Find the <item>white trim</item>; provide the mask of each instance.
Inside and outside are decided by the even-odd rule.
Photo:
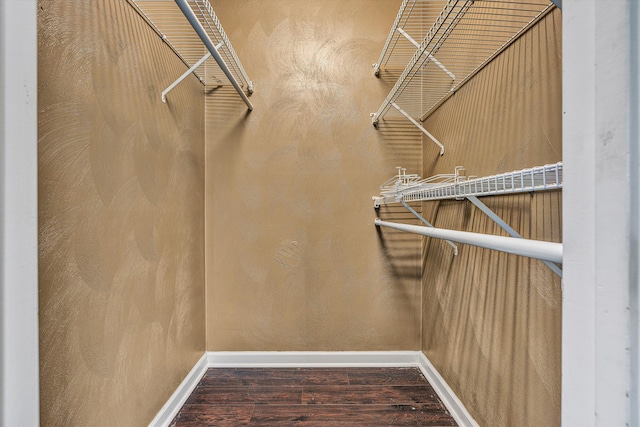
[[[451,415],[461,427],[478,427],[478,425],[452,390],[423,353],[419,351],[389,351],[369,352],[365,351],[345,352],[281,352],[206,352],[149,425],[151,427],[165,427],[169,425],[208,368],[221,367],[281,368],[290,367],[416,367],[420,369],[436,392]]]
[[[561,421],[563,427],[591,427],[637,425],[632,414],[638,407],[631,367],[636,365],[637,308],[634,296],[639,292],[636,268],[638,217],[633,203],[637,198],[638,163],[634,157],[638,142],[632,131],[638,124],[636,89],[631,71],[638,54],[637,40],[632,32],[637,22],[631,13],[638,0],[564,0],[562,16],[563,74],[563,150],[564,163],[563,212],[563,239],[564,244],[562,314],[562,382]]]
[[[39,343],[38,318],[37,147],[37,0],[1,0],[0,5],[0,425],[32,427],[39,426]]]
[[[403,367],[418,366],[418,352],[412,351],[350,352],[286,352],[208,352],[207,355],[210,367]]]
[[[478,423],[475,421],[464,405],[435,368],[428,359],[424,353],[419,352],[419,366],[423,374],[429,382],[460,427],[479,427]]]
[[[208,366],[206,352],[198,361],[159,412],[149,424],[149,427],[166,427],[170,424],[206,372]]]

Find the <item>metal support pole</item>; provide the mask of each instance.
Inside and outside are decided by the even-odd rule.
[[[252,111],[253,107],[250,101],[238,83],[214,45],[204,28],[197,18],[195,14],[188,4],[186,0],[174,0],[194,29],[207,49],[214,58],[223,72],[232,84],[247,106],[250,111]]]
[[[455,80],[455,75],[450,71],[439,61],[431,54],[428,54],[428,58],[446,73],[450,76],[452,80]],[[401,28],[395,29],[402,35],[411,43],[417,48],[420,48],[420,44],[416,41],[405,31]]]
[[[423,217],[418,213],[410,206],[403,200],[401,200],[401,204],[408,210],[416,217],[428,227],[434,228],[435,227],[431,224]],[[448,240],[445,240],[446,243],[450,245],[453,249],[454,251],[454,255],[458,256],[458,249],[456,244]]]
[[[442,156],[444,153],[444,146],[430,133],[418,122],[398,106],[395,102],[389,103],[397,110],[406,118],[409,120],[425,134],[437,145],[440,147],[440,155]]]
[[[197,62],[168,87],[162,92],[162,101],[166,104],[166,95],[172,90],[188,76],[192,73],[210,57],[211,57],[211,53],[207,53],[206,55]],[[223,45],[220,42],[215,48],[218,49]]]
[[[562,263],[563,245],[559,243],[491,235],[453,230],[434,228],[382,221],[376,218],[374,222],[375,226],[382,226],[425,236],[449,240],[454,242],[463,243],[485,248],[553,262]]]
[[[467,199],[471,202],[491,219],[504,230],[512,237],[518,238],[522,238],[522,236],[510,226],[501,218],[487,206],[476,197],[474,196],[467,196]],[[549,261],[542,261],[547,267],[560,277],[562,277],[562,269],[555,264]]]

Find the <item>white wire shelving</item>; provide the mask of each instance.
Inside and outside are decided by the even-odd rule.
[[[376,112],[371,114],[374,126],[388,114],[402,115],[408,118],[425,132],[417,121],[423,121],[442,103],[487,64],[556,6],[548,0],[404,0],[397,15],[377,63],[373,65],[376,75],[385,70],[396,73],[402,68],[400,76],[386,98]],[[428,134],[441,148],[441,155],[445,151],[441,144]]]
[[[464,243],[539,259],[558,276],[562,277],[562,270],[556,263],[562,263],[562,244],[525,239],[476,197],[536,192],[561,189],[563,180],[562,169],[562,162],[556,163],[478,178],[463,176],[464,168],[460,166],[456,167],[453,174],[440,174],[424,179],[415,174],[407,174],[405,168],[397,167],[399,173],[381,185],[380,195],[373,197],[375,209],[385,204],[400,203],[425,224],[427,227],[383,221],[377,217],[374,225],[442,239],[454,248],[454,254],[458,255],[457,243]],[[512,237],[506,237],[437,228],[430,224],[408,205],[408,202],[443,200],[448,199],[468,200],[506,231]]]
[[[453,174],[442,174],[423,179],[418,175],[406,173],[406,169],[398,168],[398,174],[381,185],[381,191],[379,196],[373,196],[374,207],[378,208],[380,205],[393,203],[453,199],[461,200],[471,196],[489,196],[562,189],[562,162],[556,163],[478,178],[474,177],[467,177],[462,174],[465,169],[461,166],[456,167]]]
[[[246,95],[253,93],[254,87],[219,20],[208,0],[129,0],[154,28],[162,38],[186,64],[189,69],[162,92],[162,99],[165,103],[168,93],[192,72],[206,86],[217,86],[232,85],[250,110],[253,108]]]

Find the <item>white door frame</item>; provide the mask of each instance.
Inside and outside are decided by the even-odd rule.
[[[638,341],[638,266],[640,262],[638,253],[640,206],[639,202],[638,95],[640,84],[638,80],[638,7],[634,0],[563,0],[563,157],[564,165],[563,216],[564,220],[562,402],[562,426],[581,426],[638,425]],[[39,406],[37,228],[37,0],[1,0],[0,6],[0,217],[2,225],[0,237],[0,379],[2,386],[0,398],[0,425],[39,426]]]
[[[37,0],[1,0],[0,6],[0,256],[0,426],[39,426],[38,285],[37,216]]]
[[[638,425],[638,261],[638,189],[638,13],[637,0],[563,0],[563,149],[564,171],[563,198],[563,251],[562,423],[563,427],[615,426]]]

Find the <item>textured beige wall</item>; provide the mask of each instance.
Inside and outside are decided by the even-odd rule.
[[[416,130],[402,125],[393,132],[378,132],[372,127],[369,115],[386,96],[390,82],[374,78],[370,64],[376,61],[401,1],[382,0],[277,0],[268,2],[219,0],[212,2],[250,77],[256,82],[255,110],[247,115],[242,103],[223,88],[212,91],[206,102],[207,350],[392,350],[420,349],[420,240],[413,237],[392,241],[381,240],[373,224],[375,213],[371,199],[381,183],[394,173],[397,163],[421,167],[420,137]]]
[[[537,261],[464,246],[456,259],[444,243],[373,227],[372,196],[399,164],[427,176],[464,165],[470,175],[483,175],[561,160],[560,11],[553,13],[455,95],[426,121],[426,126],[448,146],[444,157],[406,120],[388,118],[376,132],[368,119],[395,81],[393,74],[374,78],[369,64],[376,60],[401,0],[214,0],[213,5],[256,87],[251,114],[229,87],[210,88],[206,97],[192,77],[171,93],[168,106],[159,102],[160,93],[185,67],[124,1],[49,0],[39,2],[39,160],[42,425],[144,425],[150,420],[205,349],[214,350],[405,350],[422,348],[483,426],[559,425],[560,377],[560,280]],[[560,193],[484,199],[486,203],[526,237],[561,241]],[[469,203],[449,202],[414,206],[437,226],[491,233],[502,233]],[[403,209],[393,205],[378,212],[383,219],[418,223]]]
[[[426,240],[423,299],[423,350],[482,426],[560,426],[561,348],[561,294],[560,279],[539,261],[462,245],[458,256],[454,257],[450,248],[441,241]],[[480,176],[561,161],[561,11],[556,9],[458,92],[424,123],[446,145],[447,153],[438,159],[436,147],[427,140],[424,151],[424,177],[439,173],[452,173],[455,165],[465,165],[468,175]],[[560,242],[562,233],[561,192],[482,198],[486,204],[525,237]],[[439,227],[494,234],[507,235],[469,202],[425,202],[424,215]]]
[[[44,0],[39,2],[39,62],[38,66],[40,303],[41,414],[43,426],[146,426],[204,352],[204,123],[202,86],[191,77],[171,93],[168,105],[161,103],[160,92],[186,68],[125,0]]]

